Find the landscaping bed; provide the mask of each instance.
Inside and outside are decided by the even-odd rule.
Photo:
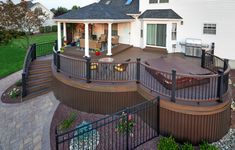
[[[8,104],[16,103],[20,103],[21,101],[21,96],[22,84],[21,80],[17,82],[11,86],[2,94],[1,99],[3,103],[10,103]]]

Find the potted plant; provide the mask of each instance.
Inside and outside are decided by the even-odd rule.
[[[101,54],[100,49],[96,49],[95,51],[95,55],[98,56],[102,55]]]
[[[63,53],[65,49],[64,47],[61,47],[60,52]]]

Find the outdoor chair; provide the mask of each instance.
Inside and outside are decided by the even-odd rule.
[[[103,43],[107,42],[107,35],[105,34],[101,34],[101,35],[99,39],[99,43]]]

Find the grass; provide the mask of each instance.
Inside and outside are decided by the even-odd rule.
[[[17,38],[19,39],[14,39],[9,43],[6,45],[1,45],[0,48],[0,78],[3,78],[13,73],[22,69],[26,52],[26,48],[24,48],[26,44],[26,40],[22,38]],[[56,38],[56,33],[45,33],[47,34],[33,35],[31,40],[30,43],[40,43],[51,42],[55,40]]]

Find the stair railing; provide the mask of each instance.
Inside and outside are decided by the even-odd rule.
[[[28,78],[29,73],[29,69],[30,65],[36,58],[36,44],[32,44],[27,51],[26,57],[25,58],[23,67],[22,80],[22,97],[28,96],[27,95],[27,86],[26,82]]]

